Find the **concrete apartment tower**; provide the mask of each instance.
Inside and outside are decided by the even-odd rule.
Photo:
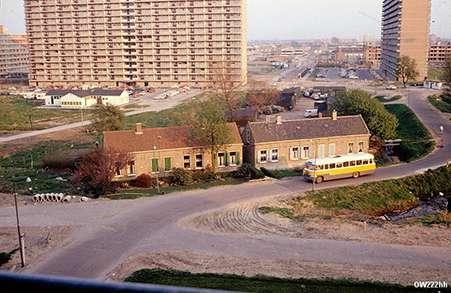
[[[26,79],[28,74],[29,60],[29,53],[26,38],[24,35],[13,35],[8,33],[5,27],[0,24],[0,79],[5,80]]]
[[[417,70],[419,73],[418,80],[421,81],[427,77],[428,69],[429,34],[430,30],[430,24],[431,4],[430,0],[383,0],[383,7],[382,32],[381,73],[388,79],[396,79],[396,71],[400,57],[404,56],[408,56],[416,60]]]
[[[24,0],[27,32],[31,51],[30,85],[39,87],[60,86],[64,87],[83,86],[117,87],[122,86],[168,87],[187,85],[197,87],[209,86],[221,67],[231,80],[244,83],[247,81],[247,35],[246,0]]]

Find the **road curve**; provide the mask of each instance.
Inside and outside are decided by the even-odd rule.
[[[318,239],[294,239],[275,235],[271,237],[240,234],[228,235],[218,235],[185,229],[178,226],[177,222],[186,217],[213,209],[217,209],[238,201],[308,191],[312,186],[298,179],[254,183],[185,192],[170,196],[119,202],[102,202],[91,205],[69,205],[57,207],[25,207],[21,209],[24,225],[30,225],[44,222],[53,224],[77,221],[77,215],[81,213],[78,220],[82,228],[74,236],[74,241],[69,245],[50,254],[47,259],[31,268],[30,272],[89,278],[103,278],[129,255],[141,252],[186,251],[242,257],[262,258],[275,261],[293,259],[309,262],[385,266],[437,268],[451,273],[451,249],[447,248],[396,245],[362,242]],[[361,178],[355,181],[348,180],[328,182],[319,186],[323,188],[412,175],[419,171],[442,165],[450,159],[450,142],[451,134],[448,120],[428,104],[422,91],[410,90],[408,104],[433,132],[435,137],[439,138],[439,125],[445,125],[445,131],[442,136],[444,147],[438,149],[427,158],[408,164],[378,169],[374,176]],[[9,219],[11,212],[0,208],[0,225],[14,225]]]

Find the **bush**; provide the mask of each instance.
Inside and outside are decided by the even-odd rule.
[[[136,179],[131,182],[132,187],[147,188],[155,187],[156,185],[156,179],[151,177],[149,174],[140,174]]]
[[[193,184],[193,176],[192,172],[181,168],[174,168],[172,172],[172,181],[173,185],[182,186],[188,186]]]
[[[247,163],[245,163],[236,171],[232,173],[232,177],[237,178],[241,178],[260,179],[265,177],[265,176],[262,171]]]
[[[303,172],[303,168],[288,169],[270,170],[263,167],[261,169],[264,174],[269,177],[277,179],[281,179],[287,177],[289,177],[302,176]]]
[[[73,170],[76,168],[76,164],[78,160],[79,160],[81,156],[80,155],[65,153],[59,153],[55,154],[49,154],[45,155],[42,159],[42,167],[54,170]]]
[[[214,171],[212,169],[207,167],[205,170],[197,171],[194,172],[192,177],[195,182],[206,182],[213,181],[218,179],[218,177]]]

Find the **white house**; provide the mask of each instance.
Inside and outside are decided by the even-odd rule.
[[[78,90],[55,90],[49,90],[46,95],[45,100],[45,106],[54,106],[58,107],[75,109],[82,108],[91,107],[99,104],[120,106],[129,103],[129,95],[127,91],[119,89],[100,89]]]

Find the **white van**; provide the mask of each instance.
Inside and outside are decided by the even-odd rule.
[[[319,116],[319,114],[318,109],[306,109],[304,112],[304,117],[307,118],[315,118]]]

